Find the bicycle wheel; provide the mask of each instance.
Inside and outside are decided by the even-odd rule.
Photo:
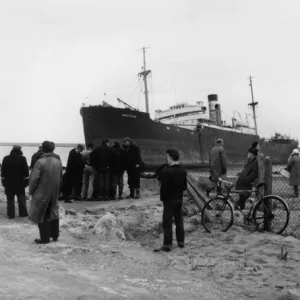
[[[234,218],[233,217],[233,210],[230,204],[227,200],[218,197],[213,199],[212,199],[206,203],[202,211],[201,217],[201,221],[203,226],[207,232],[211,233],[220,231],[225,232],[232,226]]]
[[[288,226],[290,213],[289,209],[286,203],[283,199],[278,196],[270,195],[271,196],[266,196],[261,199],[256,205],[253,212],[253,217],[257,230],[261,231],[265,231],[266,225],[269,225],[270,231],[276,234],[282,233],[286,228]]]

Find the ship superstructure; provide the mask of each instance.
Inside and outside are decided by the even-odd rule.
[[[186,102],[177,103],[176,105],[172,106],[167,110],[155,110],[155,121],[160,122],[166,124],[171,124],[179,127],[188,129],[193,130],[197,130],[197,128],[205,128],[203,127],[217,128],[228,131],[251,134],[255,135],[255,128],[251,127],[250,123],[246,118],[246,121],[238,120],[237,116],[233,116],[231,120],[231,124],[227,124],[226,122],[222,120],[221,106],[218,102],[218,96],[214,94],[208,96],[208,105],[209,109],[205,106],[203,101],[196,102],[196,105],[190,105]],[[241,118],[239,113],[235,112]]]

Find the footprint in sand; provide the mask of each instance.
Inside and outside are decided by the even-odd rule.
[[[240,254],[238,255],[244,254],[244,250],[240,249],[231,249],[230,251],[231,253]]]
[[[269,251],[263,250],[259,250],[261,251],[257,252],[257,254],[262,255],[268,257],[277,257],[279,252],[277,253],[276,253]]]
[[[266,259],[260,258],[254,258],[250,260],[253,260],[251,261],[257,264],[268,264],[268,261]]]
[[[249,241],[245,239],[242,238],[238,240],[238,244],[240,245],[244,245],[249,244]]]

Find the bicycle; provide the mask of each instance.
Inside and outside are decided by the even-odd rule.
[[[239,210],[246,226],[247,225],[254,224],[257,230],[263,232],[267,225],[271,232],[278,234],[282,233],[287,227],[289,222],[290,212],[287,204],[282,198],[276,195],[269,195],[261,197],[259,190],[266,185],[265,183],[261,183],[256,186],[254,190],[233,190],[233,183],[219,179],[217,183],[217,196],[206,203],[203,208],[201,217],[201,221],[203,226],[207,232],[211,233],[212,230],[225,232],[234,224],[234,215],[233,211]],[[252,197],[254,193],[254,200],[248,197],[247,201],[252,200],[249,211],[245,210],[244,213],[237,205],[237,201],[232,196],[232,194],[240,194],[246,192],[251,193]],[[224,196],[221,191],[221,186],[223,182],[228,193]],[[285,215],[285,219],[281,223],[277,215],[282,213]],[[223,230],[217,228],[222,225],[226,226]],[[228,223],[226,223],[226,216],[228,216]]]

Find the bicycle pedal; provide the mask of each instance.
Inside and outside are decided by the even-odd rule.
[[[242,215],[240,212],[236,211],[235,213],[235,217],[241,217]]]
[[[249,220],[245,219],[244,220],[244,224],[248,226],[253,223]]]

